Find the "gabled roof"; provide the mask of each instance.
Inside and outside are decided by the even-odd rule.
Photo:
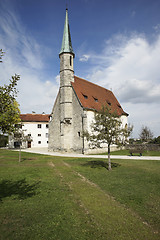
[[[71,40],[71,36],[70,31],[68,17],[68,9],[66,9],[66,14],[64,27],[63,38],[62,43],[61,50],[59,54],[59,55],[63,53],[72,53],[74,57],[74,55],[75,55],[73,51]]]
[[[51,115],[47,114],[20,114],[20,119],[21,117],[22,122],[49,122],[49,116]]]
[[[102,87],[85,80],[81,78],[75,76],[74,78],[74,82],[72,82],[72,86],[83,108],[93,110],[99,111],[102,107],[102,106],[107,104],[108,106],[113,112],[116,111],[119,116],[124,115],[128,116],[129,115],[125,112],[123,110],[120,104],[114,95],[113,92]]]

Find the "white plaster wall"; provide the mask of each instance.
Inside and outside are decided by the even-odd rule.
[[[32,122],[34,123],[29,122],[25,122],[24,124],[23,122],[23,126],[22,129],[25,130],[24,134],[26,135],[31,134],[32,139],[33,141],[31,143],[31,147],[48,147],[48,136],[45,135],[48,134],[48,128],[45,126],[49,123],[45,122],[47,123],[41,122]],[[41,128],[38,128],[37,124],[41,124]],[[40,141],[41,141],[41,144],[37,143]],[[38,134],[41,134],[41,136],[38,136]]]
[[[92,153],[92,154],[96,153],[100,153],[107,152],[108,148],[107,144],[103,144],[102,148],[97,148],[95,149],[89,148],[88,142],[86,140],[85,143],[85,153],[88,154]],[[91,132],[91,125],[94,121],[95,112],[93,111],[87,110],[89,111],[86,111],[87,118],[86,123],[86,129],[90,134]],[[127,116],[123,115],[120,118],[120,119],[122,123],[122,128],[125,128],[126,124],[128,125],[128,120]],[[111,151],[113,151],[117,150],[117,146],[115,145],[111,145]]]
[[[87,110],[89,111],[86,111],[87,118],[87,122],[86,125],[87,129],[86,129],[90,134],[91,132],[91,125],[94,121],[95,117],[95,112],[93,111]]]
[[[121,119],[122,124],[122,128],[126,128],[124,127],[128,126],[128,117],[124,115],[122,115],[120,119]],[[127,124],[127,125],[126,126],[126,124]]]

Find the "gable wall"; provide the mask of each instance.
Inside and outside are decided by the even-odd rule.
[[[107,144],[103,144],[102,147],[103,148],[91,148],[90,149],[89,144],[85,139],[85,153],[87,154],[102,153],[107,152],[108,148]],[[94,123],[94,118],[95,112],[90,110],[87,110],[86,113],[87,118],[86,119],[85,126],[85,130],[87,130],[90,134],[91,132],[91,125],[93,121]],[[126,115],[122,115],[120,118],[122,123],[122,127],[125,128],[126,124],[128,125],[128,117]],[[115,145],[111,145],[111,151],[113,151],[117,150],[117,146]]]
[[[48,147],[49,151],[59,151],[61,149],[60,134],[60,94],[58,94],[53,110],[51,115],[52,119],[49,123],[49,140]]]
[[[82,127],[83,129],[82,123],[83,125],[82,119],[83,113],[83,109],[80,104],[74,91],[72,89],[73,99],[73,151],[77,152],[78,153],[82,153],[83,142],[82,135]]]

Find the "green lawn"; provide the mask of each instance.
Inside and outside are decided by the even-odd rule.
[[[113,151],[112,150],[111,155],[130,155],[129,150],[119,150],[115,151]],[[144,151],[142,155],[145,156],[160,156],[160,151]],[[107,155],[107,152],[103,153],[97,155]],[[132,155],[136,156],[139,156],[139,153],[135,153]]]
[[[54,157],[36,154],[22,153],[22,162],[18,164],[18,152],[0,150],[0,240],[44,240],[48,239],[59,240],[136,240],[149,240],[160,239],[158,231],[160,228],[160,190],[159,186],[160,178],[160,161],[154,161],[114,160],[113,170],[110,172],[106,170],[104,162],[99,159],[86,159]]]

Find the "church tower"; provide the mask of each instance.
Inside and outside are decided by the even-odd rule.
[[[73,92],[71,84],[71,82],[74,82],[74,77],[73,62],[75,55],[72,47],[70,31],[68,17],[68,9],[66,9],[66,13],[64,29],[61,50],[59,54],[60,62],[60,134],[61,150],[66,151],[72,151],[73,147],[73,103],[72,105],[73,99],[72,92]]]
[[[74,76],[74,70],[73,63],[75,55],[72,47],[70,30],[69,26],[68,15],[68,9],[66,9],[66,12],[64,28],[62,44],[61,49],[59,54],[60,62],[60,87],[50,116],[49,129],[48,147],[49,151],[60,152],[66,152],[87,153],[95,151],[100,152],[104,152],[106,148],[105,145],[98,149],[90,149],[89,143],[84,139],[83,134],[84,130],[90,131],[90,126],[95,118],[95,112],[99,111],[104,104],[108,103],[112,107],[114,111],[116,110],[123,123],[123,126],[125,126],[127,122],[127,118],[128,114],[124,112],[122,108],[112,92],[104,88],[78,77]]]

